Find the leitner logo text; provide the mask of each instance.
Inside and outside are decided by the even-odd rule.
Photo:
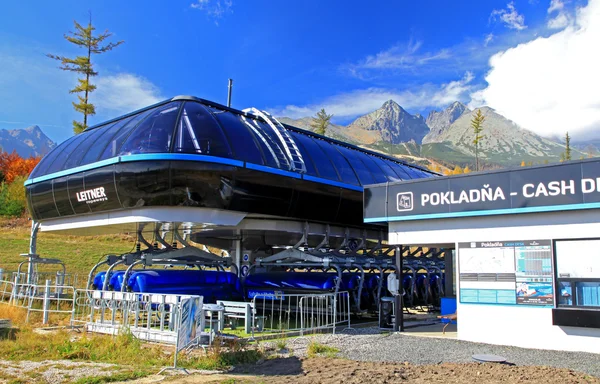
[[[85,202],[89,204],[108,200],[107,196],[106,196],[104,187],[99,187],[97,188],[91,189],[78,192],[76,194],[78,202]]]

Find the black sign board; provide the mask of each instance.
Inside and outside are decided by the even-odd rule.
[[[580,209],[600,208],[600,160],[593,159],[546,166],[520,168],[484,173],[416,180],[383,185],[366,186],[364,194],[364,222],[379,222],[454,217]]]

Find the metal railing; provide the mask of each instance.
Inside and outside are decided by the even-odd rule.
[[[71,325],[76,326],[82,326],[88,331],[116,335],[126,330],[141,340],[180,345],[181,339],[179,333],[182,325],[189,328],[189,336],[193,339],[200,337],[204,329],[203,297],[201,296],[103,291],[82,289],[75,291],[74,305],[72,310]],[[189,326],[190,322],[195,323],[193,327]]]
[[[48,324],[50,313],[61,314],[66,316],[71,313],[74,303],[74,288],[69,286],[52,284],[51,280],[46,280],[45,285],[31,284],[24,284],[18,283],[18,276],[14,281],[0,280],[0,301],[18,307],[23,308],[27,310],[26,321],[29,322],[32,313],[42,313],[42,324]]]
[[[255,315],[253,319],[253,332],[276,333],[299,332],[301,334],[330,330],[335,335],[336,327],[343,326],[350,329],[350,296],[348,292],[336,292],[338,293],[308,294],[292,294],[276,293],[272,295],[257,295],[252,300],[252,305],[255,310]]]

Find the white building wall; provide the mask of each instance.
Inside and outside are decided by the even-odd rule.
[[[526,240],[545,239],[570,239],[600,237],[600,213],[596,210],[472,217],[456,219],[443,219],[397,222],[390,223],[390,244],[436,246],[443,245],[457,247],[457,243],[464,242]],[[552,325],[552,309],[532,306],[516,305],[461,304],[457,297],[458,329],[458,338],[462,340],[520,347],[593,352],[600,353],[600,329],[583,328],[556,326]],[[455,270],[460,290],[460,284],[457,261]]]

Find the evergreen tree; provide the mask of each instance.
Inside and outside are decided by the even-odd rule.
[[[316,115],[313,119],[310,125],[314,132],[321,135],[325,135],[328,126],[333,115],[327,114],[323,107]]]
[[[107,30],[99,35],[94,35],[95,28],[92,24],[91,15],[87,27],[83,26],[74,20],[75,32],[71,31],[63,37],[71,43],[86,50],[86,54],[72,58],[51,54],[47,54],[47,56],[61,62],[60,69],[81,74],[84,78],[78,78],[78,85],[69,92],[76,93],[78,98],[78,103],[72,103],[75,110],[83,114],[83,122],[73,120],[73,129],[76,134],[80,133],[88,127],[88,116],[95,115],[95,106],[89,102],[90,93],[96,89],[96,86],[90,83],[90,78],[99,74],[94,70],[91,58],[93,54],[101,54],[110,51],[124,42],[122,41],[105,43],[104,41],[113,34]]]
[[[485,114],[484,116],[479,108],[476,113],[473,117],[471,121],[471,126],[473,130],[475,136],[473,142],[475,146],[476,162],[476,171],[480,170],[479,158],[478,154],[480,141],[486,136],[480,134],[483,130],[483,124],[485,120]]]
[[[565,147],[564,160],[567,161],[571,160],[571,156],[570,139],[568,132],[566,132],[565,141]]]

